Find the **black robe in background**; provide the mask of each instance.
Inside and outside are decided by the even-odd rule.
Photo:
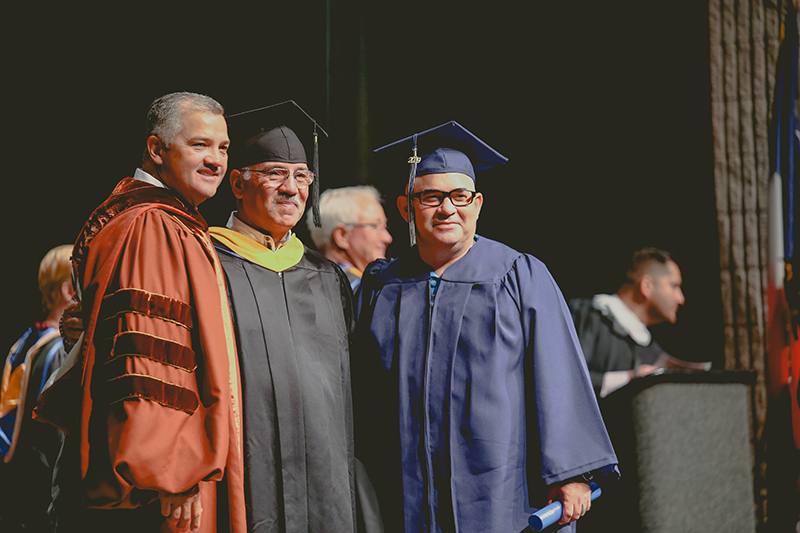
[[[224,245],[215,242],[228,282],[241,370],[244,420],[246,497],[248,509],[248,529],[253,532],[347,532],[355,530],[354,472],[353,438],[349,359],[349,337],[352,321],[352,301],[349,283],[339,268],[319,254],[307,248],[299,263],[281,272],[276,272],[242,258]]]
[[[654,364],[664,351],[654,339],[646,346],[638,345],[623,328],[611,316],[607,316],[593,306],[593,298],[577,298],[569,301],[569,306],[575,325],[576,330],[587,365],[594,390],[599,396],[605,372],[632,370],[640,364]]]

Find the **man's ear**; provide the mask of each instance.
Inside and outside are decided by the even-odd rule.
[[[408,205],[408,198],[403,195],[397,197],[397,206],[400,213],[404,220],[408,223],[408,215],[407,211]]]
[[[165,147],[163,141],[157,137],[152,135],[146,140],[146,149],[149,155],[153,162],[157,165],[163,165],[163,152]]]
[[[639,289],[641,293],[645,298],[649,300],[653,294],[654,284],[654,280],[652,276],[648,274],[644,274],[641,278],[639,282]]]
[[[482,207],[483,201],[483,197],[482,193],[478,192],[477,192],[473,201],[477,209],[476,218],[479,218]]]
[[[236,169],[232,169],[230,172],[229,177],[231,188],[234,195],[236,199],[242,199],[244,195],[244,178],[242,172]]]
[[[346,236],[347,235],[347,231],[344,226],[340,224],[335,227],[332,232],[332,242],[340,249],[345,250],[349,249],[349,241]]]
[[[64,302],[67,304],[73,299],[74,294],[74,290],[73,290],[71,281],[62,282],[60,289],[61,289],[61,294]]]

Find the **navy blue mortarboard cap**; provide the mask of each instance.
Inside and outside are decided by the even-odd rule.
[[[313,160],[309,166],[316,176],[312,188],[312,211],[315,224],[320,228],[319,205],[320,175],[319,166],[318,131],[328,136],[324,129],[293,100],[278,103],[227,116],[232,145],[231,150],[231,168],[240,169],[264,162],[309,163],[304,146],[297,133],[305,138],[313,141]]]
[[[416,154],[424,154],[417,162],[415,177],[430,174],[455,172],[465,174],[475,181],[477,172],[499,165],[505,164],[509,160],[455,121],[451,121],[446,123],[388,144],[375,150],[375,152],[401,145],[406,145],[412,150],[416,149]]]
[[[391,143],[374,150],[378,152],[395,147],[406,146],[411,150],[411,156],[406,160],[411,166],[408,183],[407,194],[409,198],[413,191],[414,179],[419,176],[444,173],[460,173],[469,177],[475,182],[477,172],[506,163],[509,159],[502,155],[455,121],[451,121]],[[411,201],[408,201],[408,211],[410,239],[412,247],[416,242],[415,234],[414,213]]]

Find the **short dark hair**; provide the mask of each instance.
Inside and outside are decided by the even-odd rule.
[[[652,273],[653,276],[658,277],[667,273],[667,264],[675,261],[669,252],[653,247],[646,247],[634,252],[630,259],[627,271],[621,285],[634,285],[638,283],[645,274]],[[651,272],[655,268],[657,272]]]

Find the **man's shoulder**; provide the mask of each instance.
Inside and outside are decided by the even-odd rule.
[[[103,276],[111,275],[110,265],[117,264],[123,254],[128,254],[154,269],[170,268],[188,261],[195,265],[207,263],[212,264],[208,257],[208,250],[201,240],[204,229],[179,216],[162,206],[149,204],[141,204],[125,210],[106,222],[94,233],[82,233],[73,251],[73,260],[80,279],[87,283],[86,275],[91,279],[104,272]]]
[[[115,188],[109,198],[100,205],[85,222],[76,243],[76,254],[79,262],[85,248],[90,248],[93,243],[107,245],[108,239],[125,239],[131,236],[129,232],[133,225],[139,224],[143,227],[152,226],[182,228],[193,231],[206,231],[207,225],[199,214],[189,212],[184,203],[168,190],[150,185],[131,178],[125,178]]]
[[[593,301],[593,297],[579,297],[568,300],[568,306],[573,313],[587,314],[591,312],[595,312],[599,313],[598,309],[595,309],[592,303]]]
[[[173,191],[131,178],[125,178],[116,185],[108,198],[98,207],[90,218],[107,219],[111,220],[132,209],[139,210],[157,209],[180,217],[188,220],[193,224],[206,225],[204,220],[194,208],[189,208]]]
[[[293,268],[298,268],[315,273],[321,278],[322,283],[335,283],[350,290],[350,283],[346,275],[338,265],[317,251],[306,246],[304,249],[304,253],[299,263]]]
[[[335,272],[339,269],[338,265],[317,251],[306,246],[304,246],[304,253],[300,263],[304,267],[326,272]]]
[[[517,268],[523,268],[534,274],[547,272],[546,266],[537,258],[532,255],[518,251],[509,246],[497,241],[483,237],[479,237],[468,253],[447,269],[441,278],[451,281],[481,281],[496,280],[504,277]],[[421,260],[417,249],[412,249],[393,259],[379,259],[371,263],[365,270],[363,278],[374,278],[380,284],[394,280],[399,281],[417,281],[423,277],[427,279],[430,267]]]
[[[568,305],[576,322],[582,326],[580,330],[593,331],[596,336],[605,331],[615,336],[624,339],[631,338],[631,332],[608,304],[613,295],[599,294],[589,298],[583,297],[569,300]]]
[[[384,258],[375,260],[366,267],[362,275],[361,282],[362,287],[367,286],[379,286],[391,281],[400,281],[414,279],[423,276],[427,277],[431,269],[421,261],[414,249],[414,255],[408,253],[404,254],[399,257],[390,259]]]
[[[592,335],[597,335],[598,331],[606,329],[611,331],[622,330],[614,326],[616,322],[612,317],[605,316],[593,303],[593,297],[577,297],[567,301],[568,307],[578,330],[579,336]]]
[[[304,245],[304,259],[314,264],[324,265],[327,264],[334,264],[333,262],[316,250]]]
[[[108,239],[138,239],[135,229],[137,228],[141,231],[154,231],[158,232],[169,231],[187,232],[204,231],[204,228],[178,210],[161,204],[143,203],[131,207],[118,214],[100,229],[95,239],[98,243]]]
[[[449,268],[444,277],[453,277],[457,277],[465,281],[485,281],[492,280],[499,281],[510,275],[518,275],[524,278],[529,276],[536,277],[543,275],[549,276],[549,272],[543,262],[531,254],[519,251],[503,243],[484,237],[480,237],[467,255],[456,263],[457,268]]]

